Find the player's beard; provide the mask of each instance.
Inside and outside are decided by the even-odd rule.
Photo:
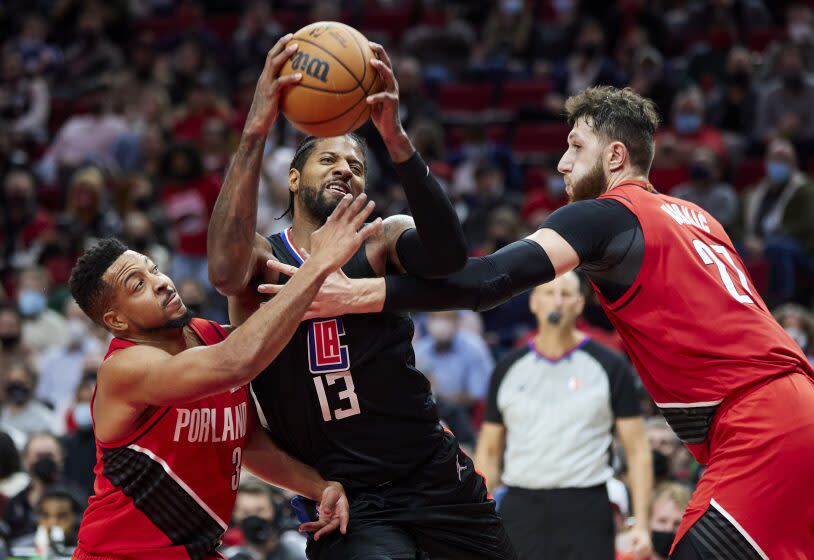
[[[334,197],[329,194],[324,186],[312,186],[302,185],[299,191],[301,198],[302,205],[308,214],[320,224],[324,224],[328,218],[338,205],[341,200]]]
[[[152,327],[144,329],[147,332],[158,332],[182,328],[188,325],[193,317],[192,312],[187,308],[182,316],[174,319],[171,319],[162,325],[157,327]]]
[[[594,167],[590,170],[579,180],[571,184],[569,199],[572,203],[574,201],[595,199],[606,191],[608,184],[603,170],[601,162],[597,162]]]

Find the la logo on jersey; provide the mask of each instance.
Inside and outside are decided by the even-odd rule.
[[[308,333],[308,352],[310,373],[317,374],[346,371],[350,368],[348,346],[340,344],[340,338],[345,332],[341,318],[316,320],[311,323]]]

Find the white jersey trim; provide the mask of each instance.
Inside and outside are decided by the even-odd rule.
[[[255,405],[256,410],[262,427],[268,430],[269,429],[269,425],[262,408],[256,395],[250,383],[249,388],[250,392]]]
[[[221,527],[224,532],[228,529],[228,525],[216,514],[211,509],[176,473],[174,473],[168,464],[164,460],[157,456],[151,451],[136,444],[130,444],[128,448],[144,454],[161,465],[167,474],[177,483],[182,487],[187,494],[195,500],[197,504],[203,508]]]
[[[716,406],[723,402],[723,398],[715,401],[698,402],[692,403],[661,403],[655,402],[656,406],[660,408],[692,408],[701,407]]]
[[[709,504],[721,513],[741,534],[751,545],[754,549],[761,557],[764,560],[769,560],[768,556],[759,546],[754,540],[738,522],[713,498]]]

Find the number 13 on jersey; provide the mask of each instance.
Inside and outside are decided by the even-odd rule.
[[[308,333],[308,349],[309,369],[312,374],[324,421],[339,420],[355,415],[361,412],[350,369],[350,359],[347,345],[342,345],[340,339],[345,333],[341,318],[312,320]],[[326,388],[334,386],[339,380],[344,384],[344,388],[338,392],[337,397],[343,404],[347,402],[347,407],[341,407],[331,410]]]

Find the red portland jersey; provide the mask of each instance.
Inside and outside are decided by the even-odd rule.
[[[255,421],[247,384],[219,394],[175,406],[162,406],[136,431],[114,442],[100,442],[97,438],[94,494],[90,499],[79,532],[79,545],[74,558],[187,559],[223,558],[215,550],[231,516],[238,486],[243,448]],[[193,319],[190,325],[207,346],[224,340],[225,334],[218,324],[200,319]],[[113,339],[106,357],[134,343]]]
[[[626,293],[615,301],[609,302],[597,291],[601,304],[619,333],[644,385],[674,430],[700,462],[706,462],[707,454],[704,444],[715,410],[724,399],[740,390],[792,372],[801,372],[814,377],[811,366],[797,345],[774,319],[754,287],[743,263],[722,226],[703,209],[687,201],[648,191],[644,182],[628,182],[599,197],[619,201],[637,216],[642,228],[645,246],[642,265],[635,281]]]

